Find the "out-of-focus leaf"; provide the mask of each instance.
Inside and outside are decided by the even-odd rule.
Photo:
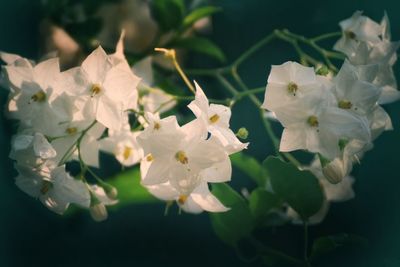
[[[256,221],[260,221],[264,218],[265,218],[269,211],[274,208],[280,206],[281,202],[280,198],[274,194],[265,190],[266,189],[260,188],[256,188],[258,189],[253,190],[250,196],[249,201],[249,207]]]
[[[243,153],[236,153],[230,156],[230,158],[233,165],[233,166],[241,171],[245,174],[255,182],[256,182],[258,186],[263,187],[265,186],[267,178],[265,173],[263,171],[262,165],[254,158],[250,156]]]
[[[70,23],[66,25],[65,26],[66,31],[69,33],[76,39],[81,43],[89,43],[90,40],[98,34],[102,27],[102,20],[99,18],[91,18],[83,22],[75,23]]]
[[[235,191],[227,184],[222,183],[220,184],[213,184],[212,188],[212,192],[225,206],[230,207],[229,211],[221,213],[210,213],[210,217],[213,228],[219,238],[229,245],[234,246],[240,239],[249,235],[255,225],[249,208],[244,198]]]
[[[226,57],[222,51],[215,43],[210,40],[206,38],[200,37],[188,37],[186,38],[177,40],[170,45],[173,48],[180,48],[189,50],[207,55],[216,59],[222,62],[226,61]]]
[[[183,17],[185,10],[184,0],[152,0],[150,3],[151,12],[152,16],[157,22],[159,27],[161,31],[166,32],[170,30],[179,28],[183,21]]]
[[[368,240],[362,237],[356,235],[343,233],[341,234],[321,237],[315,240],[312,247],[311,258],[314,260],[326,254],[330,253],[339,248],[344,247],[366,247],[368,243]]]
[[[310,171],[302,171],[292,164],[284,162],[278,158],[274,157],[268,157],[263,163],[263,167],[264,167],[269,176],[273,191],[285,201],[300,215],[302,219],[307,219],[319,211],[322,205],[324,197],[323,194],[322,189],[318,181]]]
[[[119,203],[114,206],[119,207],[131,204],[139,204],[157,202],[157,199],[152,196],[140,183],[140,172],[139,168],[135,168],[123,172],[114,177],[107,180],[107,183],[115,187],[118,191],[118,197]]]
[[[196,9],[186,16],[183,21],[183,27],[186,28],[190,27],[193,24],[197,21],[205,17],[207,17],[215,13],[222,11],[222,9],[218,7],[210,6],[206,6],[204,7],[203,7]]]

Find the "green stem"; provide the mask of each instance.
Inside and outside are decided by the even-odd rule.
[[[335,72],[339,71],[338,70],[335,65],[331,62],[330,58],[334,58],[341,59],[345,58],[342,56],[338,56],[341,54],[330,51],[329,51],[323,48],[317,44],[316,43],[313,39],[309,39],[303,36],[296,34],[290,32],[289,30],[285,29],[285,30],[281,31],[284,35],[288,36],[288,37],[308,45],[314,49],[319,53],[320,53],[329,68]]]
[[[303,266],[304,262],[301,260],[286,254],[285,253],[275,249],[268,247],[253,237],[252,236],[249,240],[256,248],[259,254],[262,255],[272,255],[283,260],[288,263],[290,263],[295,266]]]
[[[216,75],[217,80],[235,97],[240,93],[226,78],[221,75]]]
[[[305,263],[309,267],[311,266],[309,261],[308,254],[308,222],[307,220],[303,220],[304,232],[304,255],[303,255]]]
[[[259,41],[254,45],[247,50],[233,62],[232,66],[238,66],[250,57],[259,50],[265,45],[269,43],[276,38],[276,34],[277,33],[273,32],[271,33]]]
[[[327,39],[340,37],[342,36],[342,32],[333,32],[324,34],[321,35],[310,39],[314,42],[317,42],[322,41]]]

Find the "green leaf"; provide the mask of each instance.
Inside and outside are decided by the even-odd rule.
[[[315,240],[312,247],[311,257],[314,261],[317,258],[330,253],[339,248],[344,247],[364,247],[368,245],[368,240],[362,237],[356,235],[343,233],[341,234],[321,237]]]
[[[258,186],[263,187],[265,186],[266,182],[267,179],[266,174],[263,170],[262,165],[254,158],[250,156],[243,153],[236,153],[230,156],[230,158],[232,163],[234,167],[238,169],[248,176],[255,182],[256,182]]]
[[[284,200],[304,219],[306,219],[317,213],[321,208],[324,198],[322,189],[316,177],[310,171],[300,171],[297,167],[290,163],[286,163],[275,157],[269,157],[263,162],[263,166],[269,175],[270,181],[274,192]]]
[[[281,199],[274,194],[265,190],[266,189],[260,188],[256,188],[258,189],[253,190],[250,196],[249,201],[249,207],[255,219],[259,221],[263,219],[267,215],[270,210],[274,208],[279,206],[281,203]]]
[[[222,9],[218,7],[210,6],[206,6],[204,7],[203,7],[196,9],[186,16],[183,21],[183,27],[186,28],[190,27],[193,24],[197,21],[205,17],[207,17],[215,13],[222,11]]]
[[[218,184],[213,184],[212,188],[212,192],[225,206],[230,207],[229,211],[221,213],[209,213],[213,228],[219,238],[229,245],[234,246],[240,239],[249,235],[254,226],[252,215],[245,199],[241,196],[228,185],[223,183]]]
[[[180,27],[183,21],[183,15],[185,11],[184,0],[153,0],[150,2],[151,14],[152,16],[158,24],[159,27],[162,32],[166,32]]]
[[[189,50],[207,55],[216,59],[222,62],[226,62],[226,57],[222,51],[215,43],[208,39],[201,37],[188,37],[186,38],[177,40],[170,45],[173,48],[181,48]]]
[[[139,168],[135,168],[123,172],[114,177],[107,180],[106,182],[115,187],[118,191],[118,197],[119,203],[114,206],[109,207],[115,207],[119,208],[119,207],[131,204],[137,204],[150,203],[157,202],[157,199],[152,196],[140,183],[140,172]]]

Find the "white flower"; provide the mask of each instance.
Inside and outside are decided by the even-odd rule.
[[[21,165],[15,165],[15,168],[18,170],[19,174],[16,178],[16,185],[23,191],[31,196],[39,199],[46,207],[55,212],[61,214],[67,209],[70,203],[76,204],[82,207],[88,208],[90,203],[90,195],[87,186],[82,181],[72,178],[65,170],[65,166],[58,167],[54,169],[52,167],[44,166],[38,169]]]
[[[4,67],[4,69],[11,87],[14,91],[9,101],[15,106],[12,111],[11,117],[16,119],[28,121],[33,120],[38,118],[42,119],[48,116],[49,113],[53,113],[52,108],[52,103],[60,93],[56,85],[59,78],[59,63],[57,58],[44,61],[35,66],[29,65],[8,65]]]
[[[206,96],[200,86],[195,82],[196,89],[196,93],[195,100],[191,102],[188,106],[192,111],[195,115],[199,121],[203,123],[203,127],[205,127],[209,133],[220,141],[225,148],[229,154],[235,153],[247,148],[248,143],[241,143],[234,133],[229,127],[229,121],[231,116],[231,112],[230,108],[223,105],[214,104],[210,104]]]
[[[321,88],[313,68],[303,66],[296,62],[289,61],[281,65],[273,65],[271,69],[265,94],[265,98],[262,107],[268,110],[273,111],[280,106],[284,106],[302,97],[311,91]]]
[[[78,160],[78,152],[76,148],[77,142],[81,135],[83,130],[87,129],[90,125],[90,123],[86,121],[78,121],[74,122],[71,122],[59,125],[59,129],[61,134],[61,138],[57,138],[51,142],[52,146],[57,150],[57,156],[54,160],[61,163],[61,159],[64,162],[75,159]],[[104,132],[105,128],[102,124],[96,123],[91,129],[87,131],[80,141],[80,150],[82,159],[87,165],[95,167],[99,167],[99,144],[98,140]]]
[[[20,164],[29,165],[33,167],[37,166],[45,162],[45,160],[51,159],[56,157],[57,153],[56,151],[43,134],[39,133],[36,133],[32,135],[24,134],[19,134],[13,137],[12,144],[12,149],[10,153],[10,158],[14,159]]]
[[[206,140],[206,132],[196,120],[188,124],[183,127],[179,127],[174,119],[168,121],[164,119],[159,121],[150,121],[149,125],[138,137],[138,143],[142,146],[147,159],[151,163],[147,172],[142,174],[142,183],[146,185],[151,185],[164,183],[168,181],[178,181],[186,178],[190,176],[192,177],[198,175],[201,171],[211,167],[215,164],[226,160],[227,155],[220,143],[210,139]]]
[[[176,190],[176,187],[171,186],[169,182],[163,184],[147,186],[148,191],[158,198],[165,201],[169,201],[173,200],[177,202],[180,207],[186,212],[191,213],[200,213],[204,210],[210,212],[224,212],[229,210],[229,208],[225,207],[209,190],[207,183],[205,181],[201,181],[201,179],[193,179],[193,177],[187,178],[187,183],[181,182],[182,186]]]
[[[339,24],[342,30],[343,34],[342,38],[335,44],[334,49],[342,52],[349,55],[354,51],[359,41],[367,42],[372,43],[377,43],[381,41],[382,27],[377,23],[365,16],[363,16],[361,11],[356,11],[350,18],[342,21]]]
[[[126,67],[125,62],[121,62],[114,66],[109,56],[107,56],[103,49],[99,47],[88,56],[82,64],[81,68],[70,70],[62,75],[64,82],[63,86],[67,91],[69,87],[74,89],[73,93],[69,88],[71,94],[80,97],[84,97],[84,111],[87,115],[91,114],[101,123],[108,128],[116,130],[120,129],[126,109],[136,109],[138,96],[136,88],[139,82],[139,78],[132,73],[129,67]]]
[[[275,110],[276,116],[285,128],[281,138],[280,151],[286,152],[301,149],[305,149],[311,152],[320,153],[325,157],[329,159],[335,158],[339,153],[339,139],[358,139],[369,143],[370,137],[370,133],[367,121],[344,110],[338,108],[332,105],[332,96],[327,90],[320,90],[312,93],[285,107]]]
[[[136,140],[137,134],[132,132],[128,130],[129,131],[122,131],[103,139],[99,141],[100,143],[100,149],[107,152],[113,154],[120,163],[125,166],[131,166],[139,162],[143,157],[143,153],[141,148]]]
[[[166,112],[174,107],[177,103],[173,96],[169,94],[158,88],[154,88],[154,77],[152,64],[153,62],[152,57],[149,56],[138,62],[132,67],[132,71],[141,77],[142,79],[139,85],[140,95],[142,95],[139,100],[140,104],[142,105],[145,112],[158,113],[162,113]]]
[[[349,110],[361,115],[367,115],[371,113],[373,108],[376,104],[381,94],[381,90],[373,84],[369,82],[361,80],[359,72],[356,67],[352,66],[348,61],[345,61],[337,75],[334,80],[334,86],[332,91],[337,99],[338,107],[342,109]]]

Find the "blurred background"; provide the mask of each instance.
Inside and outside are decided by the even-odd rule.
[[[62,218],[50,211],[15,187],[13,177],[17,175],[8,156],[13,129],[4,116],[0,117],[0,266],[206,266],[261,266],[261,262],[246,262],[240,259],[233,249],[222,243],[214,234],[207,214],[196,215],[180,214],[175,210],[164,216],[164,204],[160,202],[145,204],[125,205],[115,210],[111,210],[107,221],[100,223],[93,222],[88,213],[75,213]],[[160,38],[168,40],[168,35],[157,36],[160,29],[151,18],[146,1],[136,0],[121,0],[116,4],[109,0],[88,1],[84,9],[77,8],[79,1],[0,0],[0,50],[18,54],[28,58],[38,59],[56,48],[62,48],[61,58],[64,67],[74,66],[89,51],[100,43],[111,50],[116,45],[122,25],[127,29],[126,47],[132,61],[139,59],[141,54]],[[374,149],[366,154],[361,166],[357,166],[353,173],[356,179],[354,187],[356,196],[352,201],[332,205],[329,214],[321,224],[310,228],[310,240],[317,236],[341,233],[354,233],[369,240],[367,248],[340,251],[332,258],[318,262],[318,266],[374,266],[391,267],[400,266],[400,179],[398,170],[400,146],[400,102],[384,106],[392,118],[395,130],[384,134],[376,141]],[[206,36],[221,48],[229,63],[260,39],[275,29],[287,28],[294,32],[310,37],[339,30],[338,22],[352,15],[355,10],[363,10],[366,15],[379,22],[386,10],[391,22],[393,40],[400,40],[400,2],[392,0],[341,0],[331,1],[311,0],[307,1],[233,0],[215,0],[207,2],[222,8],[222,11],[194,26],[197,34]],[[270,65],[297,59],[294,50],[286,44],[275,41],[242,65],[239,71],[249,87],[265,86]],[[232,129],[246,126],[250,133],[248,153],[261,160],[273,151],[272,146],[260,125],[256,110],[248,100],[243,100],[233,108]],[[268,242],[292,255],[301,254],[303,233],[301,227],[288,225],[271,232],[258,234],[269,238]],[[185,68],[206,68],[222,66],[220,61],[194,53],[183,54]],[[207,94],[216,98],[225,98],[223,89],[213,80],[198,78]],[[120,170],[114,159],[102,156],[102,175],[111,176]],[[245,187],[252,188],[253,184],[242,177],[241,172],[235,171],[232,184],[238,191]],[[7,98],[7,90],[0,90],[0,105],[5,105]],[[189,1],[193,6],[202,1]],[[396,75],[400,69],[395,66]]]

